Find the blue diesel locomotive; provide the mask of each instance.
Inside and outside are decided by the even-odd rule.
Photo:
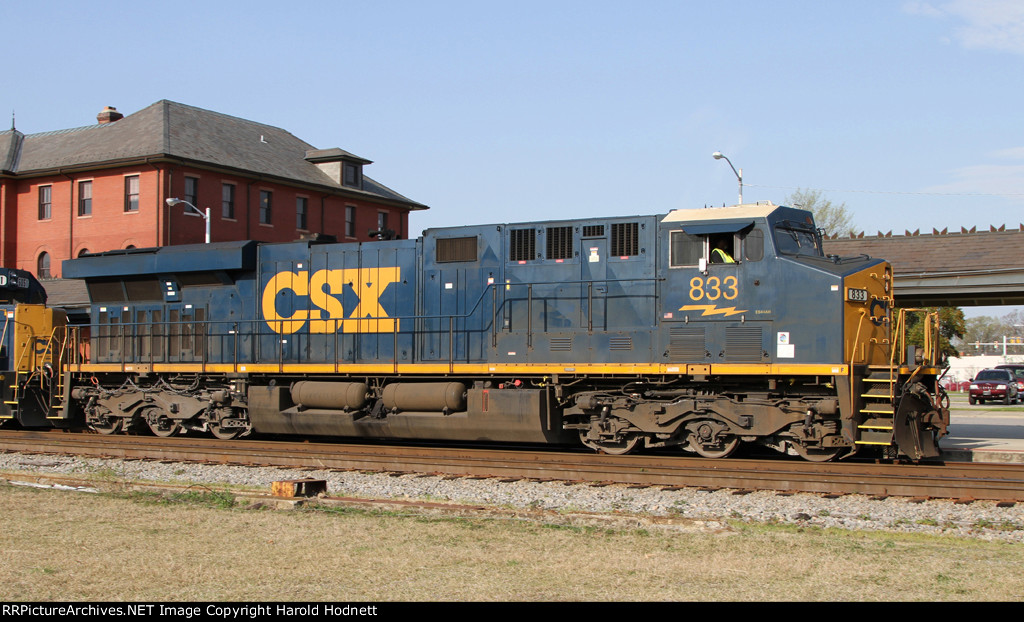
[[[84,424],[105,434],[143,426],[164,437],[192,429],[228,439],[255,432],[354,437],[582,444],[605,453],[622,454],[644,447],[676,447],[708,457],[728,457],[742,443],[756,443],[811,460],[827,460],[878,447],[887,457],[934,458],[949,418],[936,380],[942,371],[933,346],[911,347],[903,340],[902,311],[893,309],[892,268],[880,259],[827,257],[809,211],[762,204],[672,212],[665,215],[436,228],[413,240],[337,243],[314,240],[272,244],[238,242],[106,252],[64,262],[64,277],[85,279],[91,299],[91,326],[69,329],[44,364],[60,371],[37,374],[62,425]]]

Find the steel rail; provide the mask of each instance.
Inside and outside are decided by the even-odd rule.
[[[506,449],[467,447],[248,440],[228,441],[189,437],[167,438],[119,435],[110,436],[52,431],[0,431],[0,451],[80,455],[135,460],[158,460],[336,470],[352,470],[456,476],[546,480],[587,483],[612,483],[649,486],[775,491],[1024,502],[1024,465],[968,463],[926,464],[886,464],[859,462],[813,463],[800,460],[711,459],[665,454],[616,456],[560,450]]]

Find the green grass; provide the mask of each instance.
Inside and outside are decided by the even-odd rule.
[[[573,600],[830,601],[870,600],[893,601],[1019,600],[1024,591],[1024,544],[933,534],[851,530],[771,521],[673,521],[671,527],[587,524],[575,524],[580,517],[545,511],[537,521],[514,516],[429,514],[422,511],[311,505],[287,512],[250,510],[225,489],[198,487],[174,494],[140,493],[88,494],[0,485],[0,512],[6,520],[0,537],[5,563],[0,565],[0,600],[236,601],[240,600],[513,601]],[[986,531],[1018,531],[1022,527],[1010,521],[978,520],[973,528]],[[922,519],[922,525],[939,526],[934,519]]]

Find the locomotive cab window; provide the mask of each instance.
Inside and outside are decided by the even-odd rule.
[[[714,264],[734,264],[738,255],[736,252],[736,236],[732,234],[716,234],[708,236],[707,240],[708,256],[709,263]]]
[[[764,233],[762,229],[755,228],[742,236],[743,261],[758,261],[762,259],[764,255]]]
[[[785,221],[776,226],[774,237],[777,249],[780,254],[793,255],[823,256],[820,234],[813,226]]]
[[[684,225],[683,230],[670,232],[670,267],[698,266],[702,259],[708,264],[736,264],[743,260],[757,261],[763,256],[763,233],[752,237],[749,253],[742,252],[747,246],[747,238],[756,231],[753,221],[744,222],[697,224]]]
[[[670,267],[697,266],[699,261],[704,255],[704,240],[702,236],[690,235],[682,231],[672,231],[670,235]]]
[[[742,261],[759,261],[763,256],[763,233],[754,229],[750,234],[726,233],[719,233],[704,235],[692,235],[682,231],[672,231],[670,239],[670,267],[698,266],[702,258],[709,264],[736,264]]]

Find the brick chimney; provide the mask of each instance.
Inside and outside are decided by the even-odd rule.
[[[125,116],[115,110],[117,109],[107,105],[97,116],[97,121],[101,124],[111,123],[119,120]]]

